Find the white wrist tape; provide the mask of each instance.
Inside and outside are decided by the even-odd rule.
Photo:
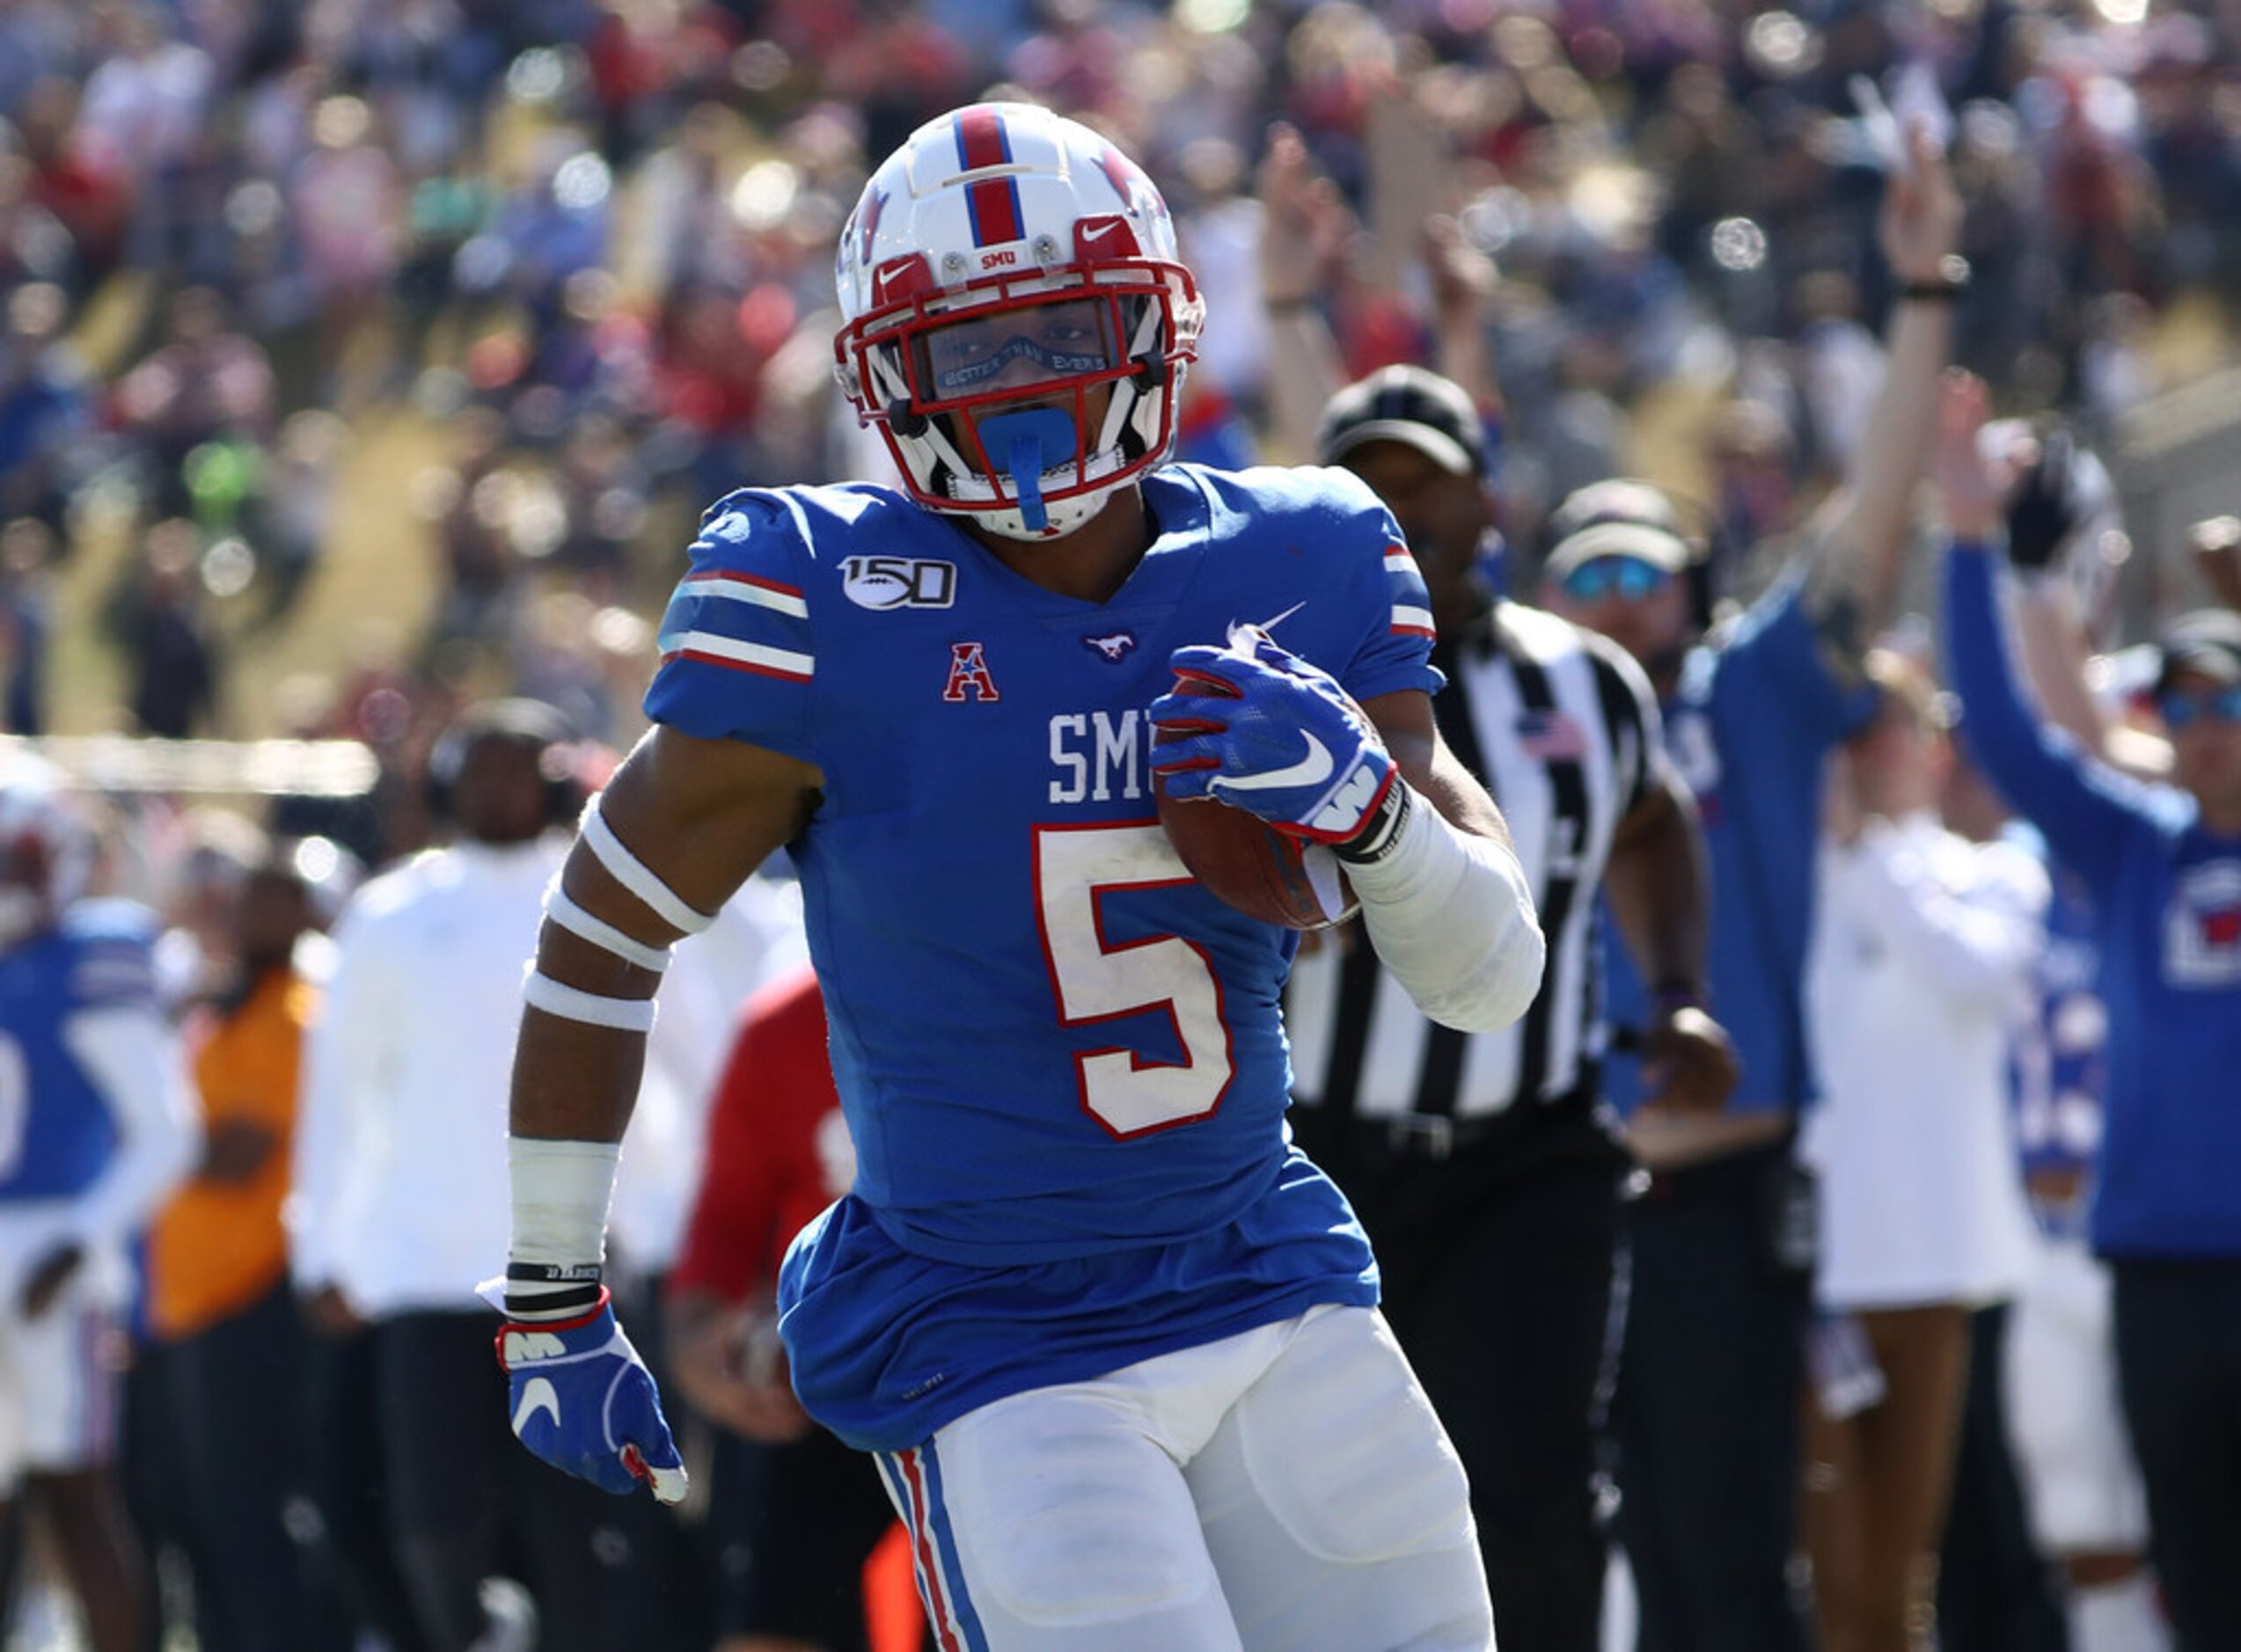
[[[590,848],[604,869],[661,919],[685,934],[697,934],[707,929],[714,917],[691,907],[621,842],[604,820],[597,797],[584,810],[580,823],[581,840]]]
[[[649,1033],[655,1023],[656,1011],[654,1000],[616,998],[589,993],[560,982],[536,970],[532,965],[524,981],[524,996],[526,1004],[547,1013],[580,1023],[628,1032]]]
[[[509,1136],[508,1152],[511,1203],[510,1258],[516,1261],[560,1268],[595,1266],[604,1261],[605,1230],[619,1162],[619,1143],[538,1138]]]
[[[511,1207],[511,1234],[506,1274],[479,1287],[479,1294],[511,1319],[531,1322],[572,1320],[597,1310],[603,1299],[602,1273],[605,1228],[619,1165],[618,1144],[509,1137],[508,1144]]]
[[[555,925],[627,962],[656,973],[665,971],[670,960],[670,949],[643,943],[587,910],[566,893],[557,875],[547,889],[544,908],[546,917]]]
[[[1361,904],[1366,930],[1380,958],[1428,1019],[1463,1032],[1494,1032],[1517,1020],[1539,990],[1547,954],[1529,886],[1516,857],[1503,843],[1457,829],[1429,801],[1418,796],[1406,812],[1397,843],[1375,861],[1346,865],[1344,873]]]

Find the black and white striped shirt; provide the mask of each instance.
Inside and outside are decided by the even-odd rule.
[[[1655,698],[1639,668],[1619,647],[1540,610],[1504,602],[1459,642],[1434,654],[1449,678],[1434,704],[1444,739],[1499,804],[1534,890],[1549,949],[1544,987],[1521,1020],[1493,1034],[1465,1034],[1430,1023],[1380,962],[1356,921],[1297,961],[1285,1004],[1298,1099],[1363,1119],[1445,1118],[1460,1123],[1506,1113],[1521,1095],[1543,1102],[1567,1099],[1590,1085],[1606,1042],[1600,965],[1598,893],[1617,824],[1659,779],[1665,760]]]

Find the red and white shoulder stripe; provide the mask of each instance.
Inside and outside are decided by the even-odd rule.
[[[1382,557],[1393,597],[1390,629],[1394,633],[1434,638],[1435,632],[1425,586],[1413,557],[1404,545],[1397,544],[1388,545]]]

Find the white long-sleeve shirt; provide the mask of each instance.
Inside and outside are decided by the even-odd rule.
[[[359,1313],[372,1318],[420,1309],[475,1309],[474,1284],[502,1264],[508,1246],[509,1198],[506,1154],[509,1073],[523,1006],[524,967],[534,954],[546,886],[565,858],[566,840],[551,836],[529,844],[500,848],[468,843],[422,856],[365,884],[335,928],[334,972],[308,1037],[290,1212],[292,1273],[302,1290],[337,1285]]]
[[[1871,821],[1853,844],[1825,846],[1806,982],[1807,1027],[1823,1097],[1805,1124],[1803,1155],[1821,1173],[1822,1244],[1819,1293],[1824,1305],[1840,1309],[1998,1301],[2021,1286],[2032,1239],[2008,1107],[2006,1060],[2010,1026],[2043,939],[2048,887],[2042,869],[2012,845],[1970,844],[1924,814],[1895,822]]]

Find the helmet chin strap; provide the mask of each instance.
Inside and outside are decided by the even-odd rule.
[[[1026,409],[981,420],[978,428],[979,438],[992,462],[1000,464],[1011,479],[1023,525],[1032,533],[1044,532],[1050,520],[1040,492],[1043,473],[1074,460],[1078,435],[1072,418],[1060,409],[1045,407]]]

